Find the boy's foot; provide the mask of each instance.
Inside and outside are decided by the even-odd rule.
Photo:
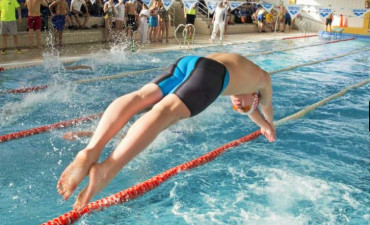
[[[19,55],[23,54],[23,53],[18,47],[16,50],[17,54],[19,54]]]
[[[108,185],[110,181],[114,176],[109,178],[107,168],[104,168],[103,164],[99,163],[100,164],[96,163],[90,167],[89,172],[89,182],[87,186],[79,193],[76,201],[73,207],[75,211],[79,211],[81,210],[88,204],[90,200],[104,188]]]
[[[66,168],[60,177],[57,184],[58,193],[66,200],[70,197],[72,193],[77,187],[80,183],[85,177],[87,175],[91,165],[95,162],[91,158],[85,150],[81,150],[77,155],[73,162]]]
[[[7,55],[7,51],[8,50],[4,49],[1,51],[1,55]]]

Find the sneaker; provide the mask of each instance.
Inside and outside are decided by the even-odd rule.
[[[24,53],[20,50],[22,49],[17,48],[16,50],[17,54],[19,54],[20,55]]]
[[[7,55],[7,52],[4,48],[1,52],[1,55]]]

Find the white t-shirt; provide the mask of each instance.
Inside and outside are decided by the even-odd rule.
[[[147,24],[148,20],[149,15],[150,17],[149,10],[147,9],[142,9],[139,15],[139,17],[140,17],[140,18],[140,23],[144,24]],[[140,16],[143,15],[145,16],[141,17]]]
[[[71,2],[70,11],[72,11],[72,9],[79,11],[81,11],[81,7],[84,1],[85,0],[72,0]]]
[[[115,5],[116,15],[117,13],[116,18],[117,20],[124,21],[125,15],[125,6],[126,5],[122,4],[119,3]]]
[[[214,17],[215,17],[214,22],[215,24],[216,22],[216,24],[225,22],[226,18],[226,15],[228,7],[226,6],[222,7],[219,5],[218,5],[215,10]]]

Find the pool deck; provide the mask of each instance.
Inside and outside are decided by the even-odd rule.
[[[20,68],[42,64],[45,58],[44,53],[47,50],[51,50],[45,48],[41,50],[37,49],[29,49],[22,49],[23,53],[22,55],[18,55],[15,50],[8,50],[8,55],[0,55],[0,68],[9,69]],[[64,63],[73,62],[87,57],[97,51],[103,49],[110,50],[110,44],[92,43],[87,44],[73,44],[65,46],[59,53],[60,62]],[[291,31],[291,32],[263,33],[230,34],[225,36],[223,45],[240,43],[255,42],[266,40],[278,40],[284,38],[302,36],[302,33],[298,31]],[[143,52],[153,52],[171,50],[188,49],[182,45],[182,49],[176,39],[170,39],[169,43],[153,43],[141,47],[138,51]],[[209,41],[210,35],[196,35],[195,38],[194,44],[191,48],[205,47],[210,46],[218,45]],[[313,33],[310,35],[315,35],[318,33]]]

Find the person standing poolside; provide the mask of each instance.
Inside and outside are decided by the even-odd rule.
[[[44,1],[46,0],[26,0],[25,3],[26,8],[27,6],[28,12],[28,20],[29,38],[29,42],[30,48],[33,48],[33,36],[35,30],[36,32],[37,48],[41,49],[41,26],[42,22],[40,10],[41,5],[46,6],[48,6],[47,2]]]
[[[196,10],[197,4],[193,4],[188,10],[184,5],[184,17],[186,20],[185,24],[187,25],[189,24],[193,25],[195,24],[196,14]],[[188,36],[185,38],[191,39],[193,36],[193,28],[192,26],[188,26],[187,31]]]
[[[73,162],[65,169],[57,183],[58,192],[64,199],[68,199],[86,175],[89,175],[89,184],[79,193],[73,208],[78,211],[83,209],[94,196],[107,186],[120,170],[155,139],[159,133],[181,120],[197,115],[207,108],[220,95],[230,95],[234,110],[248,115],[251,120],[261,127],[261,133],[271,142],[275,141],[275,129],[273,123],[272,88],[270,75],[255,64],[241,55],[229,53],[215,53],[204,57],[190,55],[179,59],[162,74],[138,90],[118,98],[111,103],[104,113],[87,147],[79,152]],[[132,117],[148,107],[153,107],[133,123],[126,135],[110,156],[101,163],[96,163],[104,147],[126,124]],[[264,117],[257,108],[259,103]]]
[[[116,15],[115,9],[114,5],[113,0],[109,0],[105,2],[103,10],[104,14],[104,18],[105,22],[104,30],[103,41],[106,42],[110,40],[110,32],[112,28],[113,19]]]
[[[153,4],[149,10],[149,42],[152,43],[156,41],[156,37],[158,26],[158,8],[155,3],[154,6]]]
[[[140,36],[141,37],[140,39],[142,44],[147,44],[148,30],[148,19],[150,15],[149,16],[149,11],[147,5],[144,3],[143,2],[142,9],[139,15],[140,21],[140,28],[139,26]]]
[[[68,13],[68,3],[64,0],[57,0],[55,1],[49,5],[49,9],[52,16],[52,20],[53,26],[55,30],[55,44],[60,47],[63,45],[63,31],[65,27],[66,17]]]
[[[136,31],[139,25],[137,7],[138,9],[137,0],[132,0],[134,1],[129,1],[125,3],[126,10],[127,14],[127,20],[126,24],[127,24],[126,32],[126,36],[130,35],[130,40],[133,40],[133,32]]]
[[[20,6],[17,1],[18,0],[0,0],[0,17],[2,41],[2,48],[1,55],[6,55],[7,53],[7,41],[8,35],[13,35],[14,44],[16,48],[18,54],[22,54],[22,52],[18,47],[17,26],[17,22],[21,24],[21,16],[20,18],[21,13]],[[15,12],[16,9],[18,14],[18,19],[16,19]]]
[[[331,14],[326,18],[326,31],[327,31],[331,32],[332,28],[331,26],[333,19],[333,13],[329,13]],[[328,31],[328,27],[329,25],[329,29]]]
[[[211,41],[214,42],[217,34],[218,30],[220,30],[220,42],[224,41],[223,40],[225,26],[225,22],[228,8],[228,5],[227,0],[224,0],[218,4],[215,10],[214,15],[212,21],[213,25],[213,29],[211,37]]]
[[[116,30],[119,38],[120,36],[121,38],[121,34],[123,26],[127,27],[126,26],[125,19],[125,6],[123,2],[123,0],[119,0],[117,4],[115,5],[116,17]]]
[[[159,38],[158,38],[161,43],[165,32],[166,38],[166,43],[170,42],[169,41],[168,36],[170,20],[170,15],[166,9],[165,8],[162,2],[161,3],[158,10],[159,17],[160,29],[158,32],[159,34]]]
[[[283,28],[282,32],[285,32],[286,26],[287,25],[289,26],[288,31],[292,30],[291,29],[291,17],[288,11],[285,12],[284,21]]]

